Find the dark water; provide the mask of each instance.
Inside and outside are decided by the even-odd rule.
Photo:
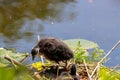
[[[67,0],[58,0],[54,1],[45,0],[38,3],[33,3],[32,7],[31,8],[31,4],[27,2],[22,2],[20,5],[20,2],[16,2],[13,0],[13,2],[9,2],[5,1],[6,2],[0,4],[0,32],[0,47],[12,48],[16,48],[16,51],[21,52],[30,52],[31,48],[34,46],[37,41],[37,35],[40,35],[41,37],[46,36],[51,36],[56,37],[62,39],[81,38],[89,40],[91,40],[98,43],[101,49],[102,47],[107,53],[120,38],[120,33],[119,35],[120,29],[120,1],[118,0]],[[108,57],[111,58],[105,65],[112,66],[116,66],[114,65],[120,64],[120,50],[119,52],[120,47],[120,46]],[[17,9],[15,8],[14,10],[13,6],[17,7],[16,6],[16,3],[18,8]],[[21,8],[22,3],[23,5],[24,3],[25,7]],[[8,10],[9,5],[10,7]],[[10,4],[7,3],[12,3]],[[11,6],[11,5],[12,5],[12,9]]]

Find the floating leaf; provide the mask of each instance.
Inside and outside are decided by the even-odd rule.
[[[64,40],[65,43],[73,50],[75,50],[78,45],[78,42],[80,42],[80,45],[85,49],[90,49],[98,47],[98,44],[94,42],[88,40],[82,39],[67,39],[69,40]]]

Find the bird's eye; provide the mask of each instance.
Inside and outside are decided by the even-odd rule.
[[[42,44],[40,43],[37,45],[40,47],[42,47]]]
[[[52,46],[52,44],[50,43],[46,43],[45,47],[49,47],[48,48]]]

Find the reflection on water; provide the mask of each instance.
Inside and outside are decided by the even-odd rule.
[[[14,0],[4,0],[0,2],[0,47],[5,47],[10,48],[14,47],[17,51],[24,52],[30,52],[31,49],[35,44],[37,40],[37,35],[40,35],[41,37],[46,36],[52,36],[57,37],[61,39],[78,38],[82,38],[90,40],[97,42],[100,46],[102,48],[107,52],[111,49],[114,44],[120,39],[119,33],[120,27],[119,28],[120,22],[120,5],[118,5],[120,2],[117,0],[33,0],[29,1],[23,0],[18,1]],[[105,64],[107,65],[114,65],[119,64],[120,59],[119,48],[112,53],[110,57],[113,58]]]
[[[13,0],[7,1],[9,0],[4,0],[0,2],[0,32],[5,36],[10,38],[13,37],[17,37],[13,39],[17,39],[18,38],[22,36],[20,35],[19,34],[19,28],[20,30],[23,24],[26,24],[26,21],[23,19],[27,19],[25,18],[32,20],[32,21],[37,18],[41,19],[42,21],[48,19],[46,20],[50,20],[61,21],[62,17],[61,17],[65,7],[68,4],[66,3],[74,2],[74,0],[51,0],[53,1],[49,0],[30,0],[32,1],[23,0],[19,1]],[[75,14],[71,11],[72,12],[66,13],[69,15],[73,15]],[[32,27],[34,26],[29,26],[29,28]],[[35,22],[31,23],[34,24],[34,23]],[[40,25],[42,25],[41,23]]]
[[[28,42],[31,43],[34,41],[36,41],[36,36],[38,35],[43,36],[47,36],[46,32],[45,34],[44,31],[45,26],[43,25],[47,23],[54,24],[54,22],[61,22],[63,20],[64,16],[69,18],[70,19],[74,18],[76,13],[73,11],[67,10],[68,8],[67,8],[68,6],[67,5],[71,3],[71,5],[76,1],[72,0],[39,0],[35,0],[27,1],[23,0],[19,1],[13,0],[4,0],[0,2],[0,32],[1,44],[0,46],[4,46],[10,48],[8,47],[13,47],[17,48],[18,51],[21,51],[21,49],[18,49],[18,47],[22,46],[24,51],[24,47],[28,47],[29,46]],[[73,8],[73,6],[69,6],[69,8]],[[27,45],[22,45],[25,44]],[[63,15],[64,14],[66,15]]]

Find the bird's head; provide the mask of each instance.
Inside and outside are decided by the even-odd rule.
[[[44,53],[48,53],[54,50],[56,46],[55,43],[54,39],[49,38],[51,39],[48,38],[46,39],[47,38],[43,39],[40,39],[42,40],[38,41],[37,45],[33,48],[31,52],[32,58],[32,60],[34,60],[36,55],[44,55]]]
[[[33,60],[34,60],[36,56],[36,55],[40,55],[41,50],[42,46],[42,42],[40,38],[39,37],[38,35],[38,41],[34,48],[33,47],[31,51],[32,59]]]
[[[34,60],[37,54],[39,54],[40,47],[39,49],[39,47],[35,47],[31,50],[32,60]]]

